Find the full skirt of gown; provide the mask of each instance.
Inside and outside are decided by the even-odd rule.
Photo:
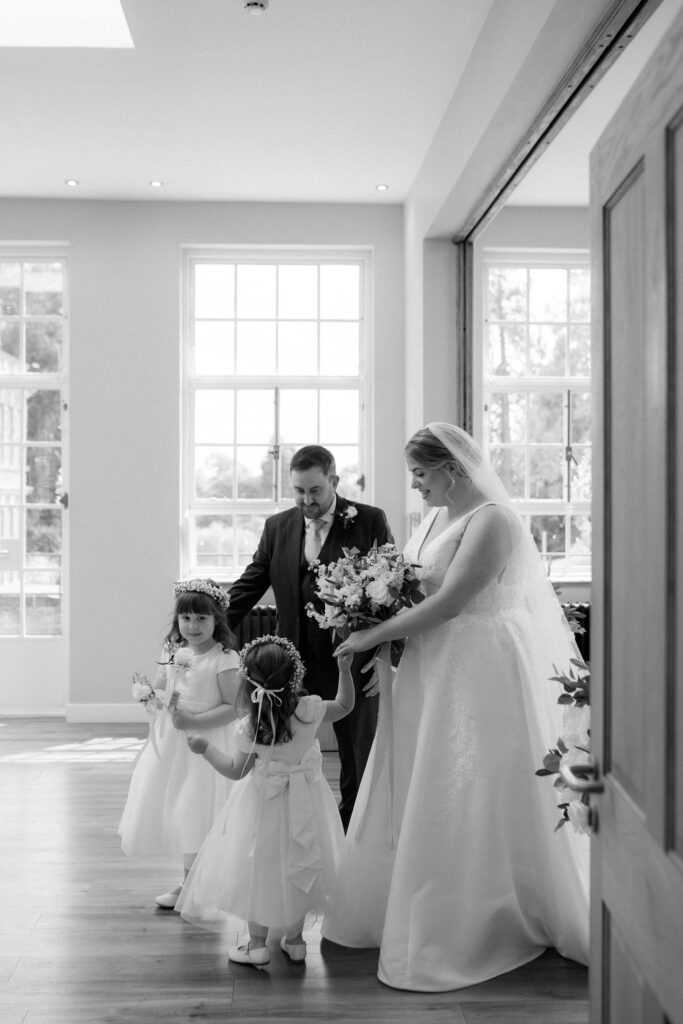
[[[381,701],[378,729],[347,835],[337,891],[323,920],[322,933],[326,939],[351,947],[381,946],[378,976],[385,984],[407,990],[444,991],[478,983],[523,965],[553,946],[563,955],[585,963],[588,955],[588,837],[574,833],[570,824],[554,832],[560,814],[552,783],[534,774],[549,746],[561,733],[557,686],[547,681],[549,675],[530,615],[512,600],[501,600],[495,584],[476,599],[471,611],[408,640],[394,683]]]

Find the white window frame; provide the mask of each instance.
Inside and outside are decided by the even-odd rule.
[[[17,553],[20,558],[20,633],[0,637],[1,641],[57,641],[68,635],[69,517],[67,513],[69,482],[69,408],[70,300],[70,267],[68,247],[61,243],[43,243],[36,245],[0,242],[0,260],[5,261],[62,263],[64,267],[63,313],[60,319],[62,326],[62,369],[57,372],[32,373],[27,371],[0,375],[0,388],[17,389],[22,391],[43,390],[54,390],[60,393],[62,407],[60,448],[61,452],[61,494],[57,502],[62,508],[62,518],[60,576],[61,580],[60,593],[61,629],[59,633],[46,634],[27,632],[25,611],[26,575],[32,569],[27,565],[25,548],[26,532],[24,528],[17,552],[11,545],[7,565],[0,559],[0,568],[12,572],[17,566]],[[56,506],[43,503],[27,504],[25,500],[25,480],[22,480],[20,507],[24,509]],[[20,445],[32,447],[54,447],[54,442],[30,442],[22,440]]]
[[[194,565],[192,557],[191,513],[204,511],[245,512],[266,517],[293,505],[293,497],[287,493],[280,493],[277,500],[253,499],[193,499],[193,454],[194,392],[196,388],[215,388],[266,389],[284,385],[290,388],[313,388],[319,386],[359,390],[359,463],[364,482],[363,501],[372,502],[372,432],[366,396],[372,392],[372,251],[370,247],[302,246],[206,246],[184,247],[182,254],[182,308],[181,357],[182,379],[181,414],[181,523],[179,560],[181,575],[206,574],[205,570]],[[227,375],[194,376],[192,372],[192,353],[193,265],[198,261],[265,264],[274,263],[358,264],[360,272],[359,373],[354,377],[288,376],[249,376]],[[214,577],[223,582],[232,582],[243,570],[234,566],[230,569],[213,571]]]
[[[475,320],[478,337],[475,338],[473,367],[473,402],[474,434],[484,449],[488,451],[488,435],[486,413],[487,394],[491,391],[529,392],[540,391],[556,392],[591,391],[591,377],[551,377],[535,376],[531,378],[500,377],[491,379],[486,376],[485,363],[487,323],[487,275],[489,267],[496,266],[547,268],[574,268],[591,269],[590,252],[586,249],[556,249],[484,247],[481,252],[479,273],[475,275],[475,304],[480,314]],[[515,507],[528,523],[530,515],[564,516],[577,515],[591,515],[592,502],[583,500],[568,501],[564,499],[513,500]],[[558,583],[591,583],[590,567],[579,572],[559,574],[551,562],[551,578]]]

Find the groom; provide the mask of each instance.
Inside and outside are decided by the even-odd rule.
[[[324,699],[333,699],[337,691],[338,667],[332,651],[336,643],[331,630],[321,630],[316,621],[306,614],[305,605],[314,598],[316,576],[309,566],[315,559],[326,565],[342,556],[342,548],[357,548],[364,554],[376,541],[378,545],[393,541],[385,515],[381,509],[347,500],[336,493],[338,481],[334,457],[325,447],[308,444],[295,453],[290,464],[290,477],[296,506],[267,518],[254,559],[230,589],[229,623],[234,628],[271,585],[275,596],[278,618],[278,633],[290,639],[300,652],[306,668],[305,686],[309,693],[320,695]],[[371,676],[360,671],[370,658],[371,651],[354,657],[352,672],[356,687],[356,702],[353,712],[334,724],[339,750],[341,799],[339,808],[343,826],[347,828],[364,768],[371,747],[377,720],[378,697],[366,697],[361,690]]]

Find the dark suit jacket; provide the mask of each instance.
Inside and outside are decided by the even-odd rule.
[[[304,684],[309,691],[318,693],[326,699],[333,698],[337,690],[338,668],[332,652],[338,641],[333,639],[331,630],[321,630],[316,622],[306,615],[305,604],[313,598],[315,576],[308,571],[303,554],[304,536],[304,518],[301,509],[296,506],[268,518],[252,562],[230,589],[229,623],[233,628],[258,602],[270,585],[273,589],[278,615],[278,633],[289,638],[301,652],[307,671]],[[320,563],[328,564],[342,556],[344,547],[367,551],[376,541],[379,545],[393,541],[384,512],[379,508],[347,500],[338,494],[335,517],[319,555]],[[354,658],[353,673],[355,677],[371,653],[367,652]],[[350,504],[354,505],[358,513],[353,519],[345,521],[342,516]]]

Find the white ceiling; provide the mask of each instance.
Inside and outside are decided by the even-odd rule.
[[[270,0],[269,12],[256,18],[243,10],[243,0],[121,0],[135,49],[3,48],[0,22],[0,133],[0,197],[266,201],[403,202],[416,179],[477,42],[495,0]],[[555,143],[516,192],[512,202],[573,204],[587,202],[587,152],[624,88],[608,86],[600,100],[598,89],[575,119],[575,135]],[[668,24],[683,0],[665,0],[650,22],[666,10]],[[637,50],[638,36],[615,67]],[[154,191],[148,182],[160,178],[165,186]],[[69,177],[80,181],[76,190],[64,185]],[[481,75],[496,75],[496,68],[480,68]],[[390,186],[385,193],[375,191],[379,182]],[[621,76],[632,82],[633,66]]]

